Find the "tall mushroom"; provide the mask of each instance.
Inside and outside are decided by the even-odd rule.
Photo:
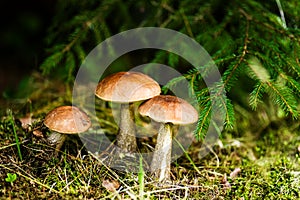
[[[194,107],[184,100],[180,98],[174,96],[166,95],[159,95],[147,101],[140,105],[139,109],[139,113],[143,116],[147,116],[156,121],[161,123],[158,133],[157,142],[151,164],[150,169],[153,174],[155,178],[162,182],[166,181],[170,179],[170,166],[171,162],[172,142],[172,128],[173,124],[180,125],[192,124],[198,120],[198,114]]]
[[[100,81],[96,89],[95,94],[97,97],[106,101],[109,101],[121,104],[119,129],[117,137],[117,144],[120,148],[126,152],[132,152],[136,151],[137,146],[135,133],[134,114],[132,109],[130,105],[134,102],[148,99],[153,97],[159,95],[161,91],[160,87],[158,83],[148,76],[142,73],[138,72],[118,72],[107,77]]]
[[[44,125],[49,128],[52,132],[49,136],[47,140],[51,143],[56,145],[55,151],[56,155],[62,146],[67,136],[67,134],[75,134],[84,132],[88,130],[91,125],[91,123],[90,119],[85,112],[82,111],[78,108],[74,106],[60,106],[50,111],[46,116],[44,120]]]

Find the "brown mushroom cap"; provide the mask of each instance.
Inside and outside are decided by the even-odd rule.
[[[89,118],[86,113],[85,113],[76,107],[74,106],[61,106],[54,109],[47,114],[44,120],[44,124],[51,130],[61,133],[70,134],[74,134],[83,132],[87,130],[88,130],[91,125],[91,122]]]
[[[198,119],[198,114],[194,107],[186,101],[180,98],[174,96],[168,95],[158,95],[160,96],[156,96],[149,100],[143,103],[139,108],[139,113],[144,116],[147,116],[158,122],[167,123],[179,124],[181,125],[190,124],[196,122]]]
[[[143,100],[151,98],[160,94],[161,89],[158,83],[148,76],[142,73],[138,72],[118,72],[107,77],[100,81],[96,88],[95,95],[103,100],[117,102],[122,103],[126,103]]]

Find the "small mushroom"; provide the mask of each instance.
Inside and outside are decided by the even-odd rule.
[[[75,134],[84,132],[88,130],[91,125],[91,123],[90,119],[87,115],[87,114],[82,111],[78,108],[74,106],[60,106],[50,111],[46,116],[44,120],[44,125],[49,128],[52,132],[49,136],[48,139],[49,142],[56,145],[55,151],[56,155],[62,146],[67,136],[67,134]]]
[[[140,105],[139,109],[139,113],[143,116],[147,116],[156,121],[161,123],[158,133],[157,142],[151,164],[150,169],[156,179],[160,182],[164,182],[169,180],[170,178],[171,152],[172,152],[172,126],[176,124],[177,125],[181,125],[192,124],[198,120],[198,114],[194,107],[184,100],[180,98],[174,96],[166,95],[159,95],[147,101]]]
[[[132,152],[136,151],[137,145],[136,140],[134,119],[134,115],[132,107],[132,103],[138,101],[145,100],[153,97],[159,95],[161,91],[160,87],[158,83],[148,76],[142,73],[138,72],[118,72],[107,77],[100,81],[96,88],[95,95],[102,100],[109,101],[121,104],[119,129],[117,137],[117,144],[123,151],[128,152]]]

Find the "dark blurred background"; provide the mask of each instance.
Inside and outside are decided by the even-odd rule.
[[[51,20],[55,9],[56,0],[32,0],[22,1],[10,0],[12,1],[5,0],[0,2],[0,22],[1,20],[0,32],[0,98],[4,97],[6,92],[12,92],[16,90],[21,80],[29,76],[32,71],[38,69],[40,64],[45,56],[45,43],[44,39],[47,32],[47,28],[51,24]]]

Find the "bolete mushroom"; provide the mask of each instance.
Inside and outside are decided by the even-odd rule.
[[[192,124],[198,120],[198,114],[194,107],[186,101],[180,98],[174,96],[168,95],[159,95],[147,101],[140,105],[139,109],[139,113],[143,116],[147,116],[156,121],[161,123],[161,125],[158,132],[157,141],[151,164],[150,169],[156,179],[160,182],[164,182],[170,180],[171,151],[172,153],[172,126],[176,124],[177,125],[181,125]]]
[[[67,134],[76,134],[84,132],[88,130],[91,125],[91,123],[90,119],[85,112],[82,111],[78,108],[74,106],[60,106],[50,111],[46,116],[44,120],[44,125],[50,129],[52,131],[48,138],[49,142],[56,145],[55,152],[58,153],[58,152],[62,146],[67,136]]]
[[[131,107],[132,103],[135,102],[148,99],[160,94],[161,89],[158,83],[148,76],[142,73],[138,72],[119,72],[106,77],[101,81],[100,81],[96,88],[95,95],[102,100],[109,101],[121,104],[120,115],[120,119],[119,130],[116,138],[117,146],[121,148],[124,152],[132,152],[136,151],[137,145],[136,140],[134,119],[134,115],[133,110]]]

